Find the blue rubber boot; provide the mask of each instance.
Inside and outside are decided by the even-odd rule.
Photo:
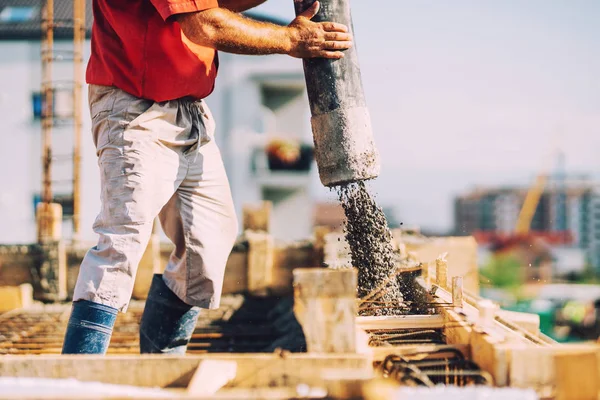
[[[62,354],[106,354],[111,337],[118,310],[114,308],[85,300],[73,302],[72,309],[63,344]]]
[[[185,354],[196,325],[201,308],[191,306],[180,300],[165,284],[161,274],[154,274],[140,324],[140,353]]]

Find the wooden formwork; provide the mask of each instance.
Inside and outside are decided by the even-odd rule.
[[[577,344],[571,345],[559,344],[539,331],[539,319],[529,314],[503,311],[490,301],[464,292],[461,303],[455,302],[456,294],[442,282],[434,279],[428,286],[422,278],[417,281],[430,292],[432,302],[444,305],[438,309],[444,320],[444,330],[448,345],[461,345],[467,347],[471,359],[492,375],[496,387],[509,387],[535,390],[540,399],[600,399],[600,346],[593,344]]]
[[[133,303],[128,313],[119,317],[107,357],[48,355],[58,353],[70,307],[66,306],[46,307],[42,313],[33,309],[10,312],[0,317],[0,353],[11,353],[0,358],[0,377],[67,378],[139,387],[159,387],[168,396],[201,398],[210,395],[225,398],[302,398],[312,388],[312,398],[334,393],[340,398],[374,398],[361,390],[387,375],[386,384],[392,389],[400,385],[401,374],[391,376],[385,368],[386,362],[400,361],[410,367],[424,361],[446,366],[446,370],[430,372],[427,376],[446,384],[471,384],[473,376],[497,387],[534,388],[541,398],[572,399],[597,399],[600,368],[598,347],[592,346],[561,346],[539,332],[539,320],[532,315],[501,311],[494,304],[463,289],[463,280],[449,268],[445,257],[439,257],[432,262],[417,264],[420,275],[415,282],[427,295],[427,304],[432,314],[385,317],[355,316],[359,304],[348,300],[348,285],[315,291],[305,278],[304,289],[296,286],[296,295],[302,295],[301,305],[293,311],[302,313],[301,321],[320,315],[302,327],[312,332],[310,340],[329,351],[343,351],[337,354],[269,352],[242,354],[223,353],[230,351],[257,351],[256,343],[277,341],[273,324],[249,323],[226,327],[211,322],[228,320],[240,307],[240,296],[225,296],[224,307],[204,314],[193,336],[188,355],[184,357],[138,356],[137,325],[142,310],[141,303]],[[276,293],[292,293],[292,276],[302,274],[294,265],[315,267],[318,256],[311,251],[331,255],[332,245],[321,239],[319,247],[277,249],[267,232],[247,231],[248,250],[229,272],[237,282],[230,282],[228,291],[251,291],[260,296]],[[335,346],[336,334],[314,339],[320,329],[325,333],[351,329],[344,346]],[[459,354],[472,368],[449,370],[452,354]],[[334,306],[336,295],[344,298],[343,306]],[[313,269],[307,276],[321,275]],[[282,262],[282,254],[287,254],[287,262]],[[294,257],[304,261],[295,264]],[[92,392],[87,398],[96,398]]]
[[[213,310],[205,310],[200,317],[188,348],[188,354],[201,354],[209,352],[236,352],[241,353],[252,352],[273,351],[279,343],[290,345],[285,339],[286,334],[301,333],[301,328],[294,319],[292,309],[293,299],[275,297],[261,298],[229,295],[223,297],[220,308]],[[70,304],[54,304],[16,310],[0,315],[0,354],[22,355],[43,354],[60,354],[63,338],[71,308]],[[138,332],[143,306],[142,302],[135,301],[131,303],[127,313],[118,315],[108,352],[108,354],[139,354],[139,343]]]
[[[179,396],[213,395],[220,389],[220,396],[227,397],[228,393],[244,389],[247,396],[257,389],[277,389],[288,397],[300,385],[306,385],[310,387],[325,386],[323,379],[325,371],[339,369],[354,373],[360,372],[368,375],[371,371],[370,359],[366,355],[352,354],[209,354],[205,355],[173,356],[158,355],[130,356],[7,356],[0,358],[0,377],[22,377],[52,379],[73,379],[83,382],[97,382],[146,388],[160,388]],[[209,386],[210,379],[217,379],[220,371],[225,376],[232,365],[234,371],[230,379],[222,383],[223,389],[219,387],[212,393],[203,393],[201,381],[205,379],[204,386]],[[206,376],[194,376],[204,364],[214,370]],[[191,384],[199,387],[194,391],[188,389]],[[80,398],[88,398],[82,393]]]

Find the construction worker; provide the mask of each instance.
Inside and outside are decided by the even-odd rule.
[[[266,0],[93,0],[92,52],[86,72],[93,134],[101,177],[102,206],[93,227],[99,238],[97,245],[88,251],[82,262],[74,294],[72,311],[63,345],[63,354],[106,354],[117,313],[126,311],[132,292],[138,264],[150,238],[153,222],[157,216],[165,233],[176,246],[163,273],[153,277],[140,327],[141,353],[184,353],[201,309],[213,309],[219,306],[226,262],[238,232],[238,224],[223,163],[215,141],[215,122],[204,100],[213,90],[218,67],[217,51],[241,54],[285,54],[298,58],[319,57],[337,59],[352,45],[347,27],[333,22],[317,23],[311,21],[320,6],[316,3],[286,27],[257,21],[238,14]]]

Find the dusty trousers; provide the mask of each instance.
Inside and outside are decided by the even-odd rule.
[[[176,100],[158,103],[138,98],[116,88],[90,85],[89,94],[93,138],[96,147],[101,178],[101,209],[92,227],[99,236],[98,244],[87,252],[82,262],[73,297],[74,301],[87,300],[126,312],[131,297],[137,269],[150,237],[154,220],[158,215],[163,231],[176,246],[163,273],[164,283],[184,302],[192,306],[211,309],[219,306],[226,262],[238,232],[238,225],[226,172],[215,139],[215,122],[204,101]]]

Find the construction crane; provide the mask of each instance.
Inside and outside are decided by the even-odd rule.
[[[562,153],[558,144],[558,136],[554,136],[552,143],[551,150],[544,162],[542,171],[536,178],[535,182],[529,189],[522,207],[520,211],[514,232],[516,236],[524,236],[529,234],[531,228],[531,224],[540,201],[546,186],[549,175],[550,166],[554,157],[552,156],[557,154],[560,156]]]
[[[523,205],[520,211],[516,225],[515,232],[516,235],[523,236],[529,234],[531,224],[542,195],[544,191],[548,175],[543,173],[543,174],[538,175],[534,184],[528,191]]]

